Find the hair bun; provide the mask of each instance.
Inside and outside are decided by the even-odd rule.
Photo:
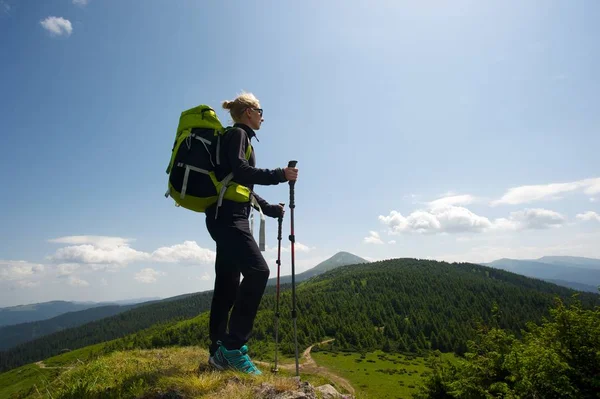
[[[226,101],[228,100],[224,101],[223,100],[222,107],[225,109],[231,109],[233,105],[233,101]]]

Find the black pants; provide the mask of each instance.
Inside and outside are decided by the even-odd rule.
[[[219,215],[216,221],[213,212],[206,211],[206,226],[211,236],[216,243],[216,258],[215,267],[216,277],[210,315],[210,322],[209,326],[211,343],[210,349],[211,356],[218,347],[217,342],[219,339],[227,349],[238,349],[247,342],[250,337],[255,317],[269,277],[270,271],[266,262],[260,251],[258,246],[251,233],[247,214],[232,214],[219,209]],[[240,272],[243,278],[240,285]]]

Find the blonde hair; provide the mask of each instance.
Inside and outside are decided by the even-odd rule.
[[[252,93],[242,92],[232,101],[223,101],[222,106],[223,108],[228,110],[234,122],[239,122],[244,112],[248,108],[259,108],[259,101]]]

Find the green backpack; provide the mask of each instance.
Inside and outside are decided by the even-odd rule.
[[[169,176],[168,181],[168,189],[164,197],[172,197],[176,205],[197,212],[204,212],[210,206],[217,203],[219,207],[223,199],[227,199],[237,202],[251,202],[255,205],[252,194],[249,188],[231,181],[233,177],[232,172],[219,182],[214,171],[220,164],[220,147],[223,137],[230,128],[224,128],[213,109],[206,105],[200,105],[181,113],[169,165],[166,172]],[[252,152],[252,148],[249,141],[245,156],[248,161]]]

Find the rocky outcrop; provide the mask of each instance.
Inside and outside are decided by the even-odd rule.
[[[275,387],[267,383],[262,383],[259,387],[255,389],[255,397],[265,399],[316,399],[320,398],[325,399],[354,399],[354,396],[341,394],[330,384],[323,385],[315,388],[310,383],[303,381],[298,381],[297,386],[294,390],[290,390],[283,392],[278,392]]]

